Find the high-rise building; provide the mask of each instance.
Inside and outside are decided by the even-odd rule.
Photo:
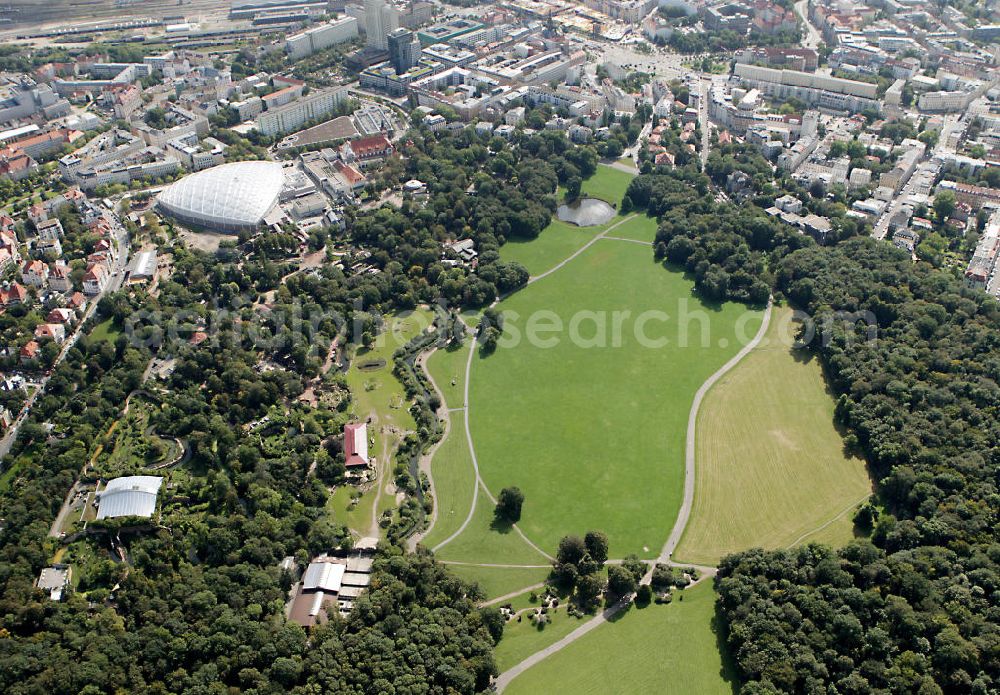
[[[399,28],[389,33],[387,39],[389,59],[397,74],[403,74],[417,64],[421,56],[421,44],[413,32],[405,29]]]
[[[364,0],[366,40],[368,46],[384,50],[388,50],[388,34],[399,27],[399,14],[397,10],[383,0]]]

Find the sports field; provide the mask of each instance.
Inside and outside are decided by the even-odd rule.
[[[755,334],[761,315],[732,304],[708,308],[692,293],[692,284],[679,273],[669,272],[653,260],[649,246],[603,238],[565,266],[500,303],[505,316],[505,339],[522,336],[514,347],[500,346],[492,356],[474,358],[470,387],[470,423],[484,483],[495,493],[509,485],[518,485],[526,495],[520,527],[541,548],[552,553],[562,535],[600,528],[609,535],[613,557],[635,552],[648,558],[657,554],[675,519],[681,499],[686,418],[694,393],[703,381]],[[561,323],[563,330],[535,334],[540,340],[527,339],[531,327]],[[744,319],[738,340],[736,325],[742,315]]]
[[[672,604],[638,609],[633,607],[614,622],[602,625],[526,671],[512,681],[505,691],[505,695],[566,692],[576,695],[604,695],[608,693],[656,693],[660,695],[730,695],[734,690],[733,677],[722,658],[712,625],[714,613],[714,594],[708,581],[682,592],[683,602],[676,596]]]
[[[851,539],[853,510],[872,490],[863,460],[845,454],[843,442],[833,423],[834,400],[826,389],[820,364],[789,348],[795,328],[790,308],[775,307],[766,339],[709,391],[701,406],[697,423],[695,500],[688,526],[674,557],[679,561],[714,564],[725,554],[755,546],[778,548],[812,540],[839,545]]]

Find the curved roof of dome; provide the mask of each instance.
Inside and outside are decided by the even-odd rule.
[[[158,202],[169,212],[185,218],[198,221],[206,225],[227,228],[253,226],[260,223],[264,216],[277,202],[284,180],[281,163],[267,161],[245,161],[221,165],[186,176],[164,189],[158,196]]]

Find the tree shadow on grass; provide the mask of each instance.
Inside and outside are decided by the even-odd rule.
[[[711,622],[711,629],[716,638],[716,642],[722,661],[722,666],[720,674],[724,681],[729,685],[731,692],[735,695],[739,690],[738,670],[737,665],[727,645],[728,630],[718,602],[716,602],[713,616]]]
[[[513,529],[513,524],[508,520],[506,518],[494,515],[490,524],[490,530],[503,535],[509,534]]]

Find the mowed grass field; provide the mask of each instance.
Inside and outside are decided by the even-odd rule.
[[[437,518],[430,532],[421,542],[425,547],[432,548],[453,534],[461,525],[467,517],[476,483],[475,475],[465,433],[464,413],[460,411],[450,412],[450,429],[444,440],[438,445],[431,462],[431,474],[433,479]],[[442,394],[445,408],[460,408],[464,406],[465,371],[468,354],[468,342],[455,349],[437,349],[431,354],[426,363],[427,370]]]
[[[537,545],[552,554],[561,536],[599,528],[607,533],[614,558],[633,552],[649,558],[657,554],[674,522],[681,498],[686,420],[693,395],[702,382],[740,348],[736,324],[743,315],[742,338],[747,342],[756,332],[762,314],[734,304],[708,307],[694,296],[692,283],[679,273],[668,271],[654,261],[648,245],[602,239],[554,274],[509,297],[498,306],[506,316],[505,341],[517,331],[524,337],[529,321],[561,322],[564,330],[538,335],[556,343],[549,347],[523,339],[514,347],[500,346],[492,356],[474,358],[470,389],[470,421],[482,478],[495,495],[505,486],[516,485],[526,494],[520,526]],[[490,556],[470,543],[469,550],[488,563]],[[639,319],[647,311],[665,312],[649,320]],[[683,335],[689,335],[686,347],[681,345]]]
[[[713,626],[714,594],[708,581],[683,592],[683,602],[676,595],[673,603],[666,605],[652,605],[641,610],[634,607],[614,622],[602,625],[528,670],[512,681],[505,691],[505,695],[533,695],[537,693],[567,692],[576,695],[604,695],[611,693],[674,695],[731,695],[735,689],[733,677],[720,652]],[[503,648],[502,640],[498,650],[498,656]]]
[[[508,239],[500,252],[503,260],[518,262],[526,268],[532,276],[541,274],[571,255],[606,228],[621,221],[624,216],[616,215],[607,224],[590,227],[581,227],[553,218],[549,225],[534,239],[529,240],[514,238]],[[585,181],[581,189],[581,197],[592,197],[601,199],[618,208],[633,176],[629,174],[605,165],[599,165],[595,174]],[[655,220],[651,225],[655,234]]]
[[[449,571],[466,581],[478,583],[486,594],[488,599],[496,598],[545,581],[550,572],[550,568],[514,567],[487,567],[467,565],[447,564]]]
[[[601,199],[618,209],[629,185],[635,174],[627,173],[613,167],[601,164],[592,176],[584,181],[581,190],[581,197],[592,197]]]
[[[841,545],[852,538],[852,510],[872,489],[863,460],[844,453],[843,442],[833,423],[835,401],[826,389],[820,364],[790,350],[794,328],[791,309],[775,306],[766,340],[710,389],[700,408],[697,426],[695,498],[692,515],[674,557],[679,561],[714,564],[725,554],[755,546],[778,548],[812,540]]]

